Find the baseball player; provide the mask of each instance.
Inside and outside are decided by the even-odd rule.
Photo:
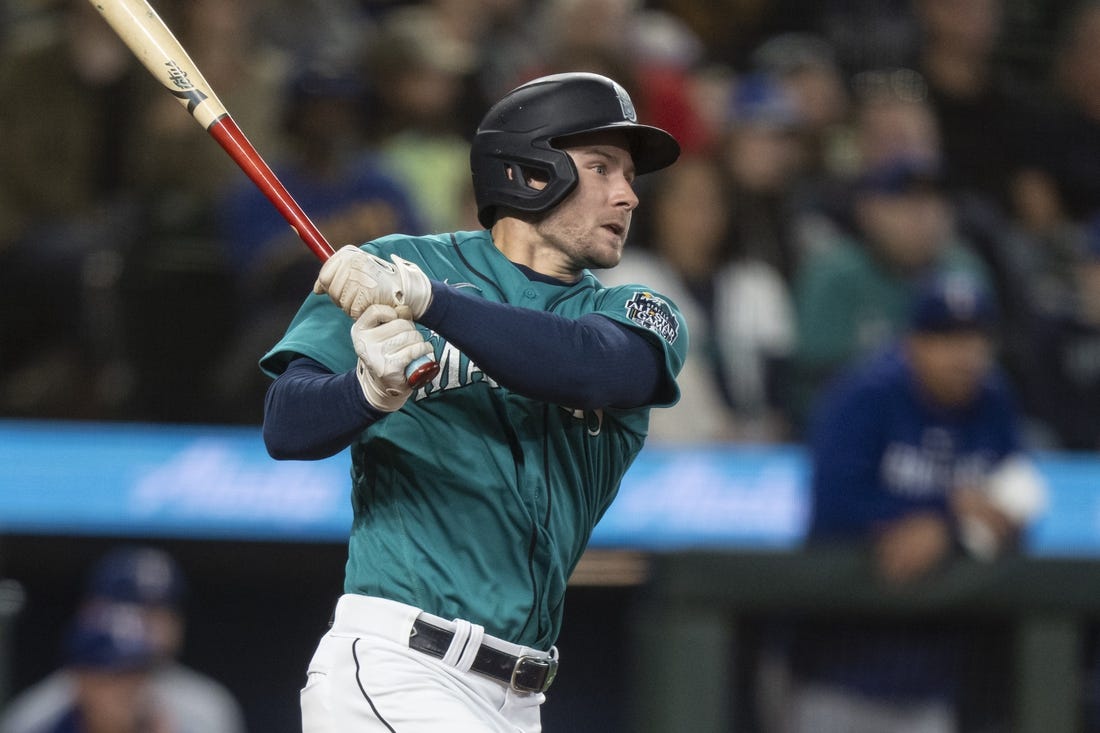
[[[995,363],[993,337],[997,321],[992,292],[971,276],[955,272],[934,277],[916,291],[906,332],[896,343],[852,369],[824,393],[810,436],[812,518],[808,538],[812,546],[854,542],[866,546],[878,576],[894,585],[909,584],[937,570],[953,556],[963,552],[989,560],[1018,546],[1023,530],[1045,504],[1046,486],[1022,443],[1012,389]],[[961,627],[931,619],[811,619],[802,620],[788,641],[794,684],[787,707],[790,730],[796,733],[856,733],[871,731],[954,733],[964,657],[974,648]]]
[[[650,408],[674,404],[688,337],[681,314],[667,298],[640,285],[604,288],[588,269],[612,267],[619,261],[635,207],[634,177],[671,165],[679,154],[679,144],[664,130],[639,124],[630,98],[620,84],[596,74],[570,73],[538,78],[510,92],[490,109],[475,134],[470,157],[479,220],[487,230],[416,237],[396,235],[339,250],[322,268],[315,286],[279,343],[262,359],[261,367],[275,378],[265,402],[264,436],[274,458],[317,459],[351,446],[354,515],[344,587],[331,626],[310,663],[302,700],[304,733],[347,731],[539,731],[541,704],[558,668],[556,649],[567,580],[645,438]],[[441,368],[434,381],[412,392],[402,372],[410,362],[432,351]]]

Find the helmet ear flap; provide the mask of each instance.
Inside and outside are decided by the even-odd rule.
[[[471,157],[475,190],[479,192],[478,220],[486,228],[492,227],[501,206],[527,213],[536,213],[550,209],[562,200],[577,184],[576,167],[567,153],[542,145],[532,145],[530,141],[509,133],[497,132],[479,135],[475,141]],[[528,180],[533,177],[546,182],[542,187],[531,186]]]

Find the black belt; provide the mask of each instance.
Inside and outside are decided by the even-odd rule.
[[[482,644],[475,656],[471,670],[500,681],[521,692],[536,693],[545,692],[553,682],[558,668],[558,659],[545,659],[529,656],[515,656]],[[421,620],[415,620],[409,642],[410,648],[440,659],[445,656],[454,637],[453,632]]]

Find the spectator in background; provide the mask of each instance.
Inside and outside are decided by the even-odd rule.
[[[174,0],[163,4],[160,11],[222,101],[259,151],[269,160],[283,159],[288,142],[280,121],[284,111],[288,78],[294,67],[286,54],[258,32],[261,4],[251,0]],[[159,89],[149,93],[148,105],[141,119],[142,134],[135,178],[151,209],[149,222],[155,233],[216,237],[219,233],[212,213],[223,190],[245,178],[239,168],[209,136],[196,133],[194,120],[181,110],[179,100]],[[139,64],[138,72],[148,75]],[[127,64],[135,66],[132,56]]]
[[[122,332],[122,353],[117,369],[126,370],[120,381],[130,389],[122,417],[152,421],[201,423],[230,420],[215,371],[210,368],[212,354],[221,357],[233,344],[237,289],[241,282],[220,231],[215,209],[225,188],[247,181],[243,173],[209,136],[196,133],[194,122],[180,107],[179,101],[159,90],[151,91],[148,109],[142,119],[142,153],[136,173],[142,220],[132,242],[117,249],[119,264],[116,284],[105,283],[93,294],[105,310],[117,309],[117,322],[98,324],[97,332]],[[286,141],[278,122],[283,111],[284,89],[290,66],[285,55],[258,32],[259,5],[251,1],[192,0],[165,3],[161,10],[221,99],[266,159],[276,160],[284,157]],[[199,343],[203,348],[180,348]]]
[[[1064,273],[1047,266],[1035,271],[1037,305],[1034,320],[1027,332],[1030,354],[1042,356],[1030,360],[1022,382],[1024,403],[1027,413],[1035,418],[1050,448],[1077,451],[1100,451],[1100,377],[1100,215],[1082,228],[1077,251],[1068,254]]]
[[[825,0],[818,11],[818,19],[814,26],[837,51],[837,60],[845,75],[850,76],[867,70],[901,65],[909,57],[916,42],[917,32],[911,0],[875,0],[871,2],[854,2],[850,0]]]
[[[943,190],[939,166],[924,159],[903,158],[868,169],[854,184],[851,213],[857,237],[843,239],[802,263],[793,291],[798,324],[791,413],[801,423],[820,389],[850,364],[882,347],[902,331],[916,284],[937,272],[964,272],[989,286],[985,267],[960,238],[954,226],[952,207]]]
[[[696,154],[708,151],[713,143],[711,132],[697,107],[699,68],[704,59],[701,39],[680,19],[670,12],[653,9],[642,9],[634,12],[629,29],[629,46],[638,88],[638,104],[642,116],[676,137],[687,154]]]
[[[940,161],[942,157],[942,139],[934,111],[928,103],[927,85],[920,73],[906,67],[888,67],[864,71],[854,76],[851,83],[855,102],[855,128],[852,172],[858,173],[898,158],[905,158]]]
[[[1027,455],[1019,433],[1019,418],[1010,389],[994,365],[992,335],[996,309],[990,292],[968,276],[935,277],[922,287],[910,310],[905,333],[896,345],[848,370],[823,401],[810,432],[812,518],[808,537],[812,546],[840,543],[867,547],[877,577],[893,586],[910,586],[963,552],[988,561],[1016,547],[1022,529],[1044,507],[1046,487]],[[788,654],[795,683],[790,705],[791,733],[947,732],[958,730],[954,703],[968,639],[956,630],[931,622],[853,620],[834,623],[799,623]]]
[[[0,133],[6,142],[0,150],[0,253],[4,254],[33,228],[50,220],[87,214],[133,189],[137,128],[150,85],[144,82],[128,50],[90,4],[76,0],[64,0],[48,12],[39,9],[37,20],[24,20],[25,25],[36,24],[35,31],[26,32],[28,39],[0,57],[0,91],[9,102],[0,109]]]
[[[415,231],[436,232],[477,228],[474,209],[466,205],[472,190],[469,172],[469,140],[475,130],[461,128],[463,93],[474,86],[475,48],[462,38],[447,35],[438,11],[430,4],[398,8],[388,13],[381,23],[378,37],[369,45],[366,71],[379,102],[372,125],[375,130],[373,144],[377,149],[381,163],[409,193],[424,226]]]
[[[794,101],[800,123],[797,132],[802,137],[806,160],[803,175],[815,178],[829,175],[836,164],[835,159],[847,129],[849,106],[847,83],[836,61],[835,52],[831,45],[820,36],[810,33],[791,32],[778,35],[770,38],[752,52],[751,61],[754,70],[771,76],[784,86]]]
[[[86,609],[76,616],[67,632],[63,646],[63,673],[71,679],[72,694],[64,705],[44,711],[40,718],[11,716],[0,719],[0,730],[4,733],[173,733],[163,706],[153,693],[153,679],[157,658],[149,628],[139,611],[126,606],[112,605]]]
[[[533,4],[528,0],[436,0],[448,6],[444,12],[445,18],[453,18],[461,13],[465,21],[462,26],[467,32],[457,34],[476,49],[478,53],[472,93],[464,100],[463,129],[476,129],[482,110],[516,86],[520,70],[535,68],[540,61],[540,42],[545,31],[532,17]],[[470,4],[478,8],[471,12]]]
[[[365,136],[366,90],[352,62],[303,64],[301,71],[289,82],[283,127],[290,149],[286,156],[271,163],[284,184],[334,247],[399,231],[421,231],[422,224],[411,193],[400,179],[391,173]],[[268,382],[255,370],[255,355],[282,332],[286,320],[298,308],[301,291],[310,287],[316,276],[317,260],[264,195],[246,179],[223,191],[220,216],[238,294],[233,341],[218,366],[216,383],[209,388],[222,407],[221,419],[245,423],[262,421],[262,403]]]
[[[639,221],[640,244],[627,247],[618,267],[597,273],[604,285],[648,282],[677,302],[693,336],[689,355],[679,379],[681,399],[676,408],[651,414],[649,439],[666,443],[699,443],[737,441],[775,442],[787,436],[780,397],[787,360],[793,347],[793,310],[786,285],[777,270],[766,262],[739,249],[731,237],[730,213],[727,207],[729,180],[721,166],[705,156],[681,157],[676,166],[655,176],[650,193],[651,202]]]
[[[572,71],[589,71],[619,78],[626,89],[632,93],[638,87],[631,50],[633,19],[641,4],[638,0],[550,0],[539,7],[534,21],[542,32],[538,35],[540,52],[534,68],[522,70],[523,80],[544,74]],[[643,113],[640,98],[638,102],[639,114]]]
[[[179,663],[178,657],[183,645],[185,624],[182,602],[185,589],[185,580],[179,567],[167,553],[154,548],[123,546],[108,552],[90,570],[87,589],[77,613],[81,618],[122,613],[136,614],[150,649],[140,651],[141,655],[152,654],[150,695],[162,713],[164,727],[155,729],[159,733],[244,733],[243,715],[236,700],[221,684]],[[75,704],[81,689],[79,677],[66,667],[20,693],[10,703],[0,724],[0,733],[37,733],[40,722],[55,719]]]
[[[463,85],[453,125],[467,137],[475,130],[486,108],[519,83],[516,72],[533,66],[539,54],[538,41],[546,30],[531,22],[533,5],[530,0],[427,0],[437,33],[449,44],[466,49],[475,57],[468,72],[463,75]]]
[[[43,48],[34,47],[6,60],[0,73],[0,89],[12,104],[0,113],[0,134],[14,142],[0,149],[0,230],[10,226],[11,240],[0,233],[0,281],[5,317],[0,325],[0,407],[5,414],[45,417],[203,422],[220,417],[210,399],[216,392],[206,380],[210,352],[221,353],[228,340],[233,287],[210,211],[220,184],[241,173],[148,74],[89,3],[68,0],[58,5],[58,32]],[[167,5],[163,11],[252,139],[267,152],[278,149],[268,132],[281,67],[252,35],[248,3],[199,2]],[[47,279],[54,285],[48,298],[32,286]],[[179,347],[198,340],[205,346],[202,352]]]
[[[20,42],[0,58],[0,93],[6,101],[0,111],[0,260],[0,414],[43,417],[99,417],[108,398],[101,388],[100,332],[91,329],[91,313],[81,307],[90,282],[91,262],[121,241],[128,243],[139,221],[134,202],[140,120],[155,82],[143,79],[128,50],[88,2],[64,0],[49,10],[39,9],[22,21]],[[50,297],[43,297],[39,284],[46,278],[51,283]]]
[[[850,181],[862,173],[903,157],[937,164],[942,170],[942,191],[950,205],[956,234],[979,259],[988,273],[1002,315],[999,324],[1003,363],[1015,376],[1028,357],[1020,336],[1025,330],[1029,306],[1022,294],[1027,291],[1026,280],[1030,275],[1028,261],[1034,258],[1035,242],[1012,224],[991,193],[973,190],[972,184],[948,176],[957,166],[944,150],[946,142],[939,122],[942,115],[923,75],[909,67],[868,70],[857,74],[851,82],[856,103],[852,154],[847,176],[838,176],[822,210],[823,215],[812,220],[817,227],[804,229],[804,247],[810,250],[825,249],[847,230],[859,233],[859,225],[851,220]],[[992,129],[993,134],[1010,126],[1003,121]],[[957,138],[961,133],[957,129],[947,133]],[[963,127],[979,125],[972,120]]]
[[[282,116],[282,132],[287,142],[287,153],[271,161],[280,179],[335,247],[368,236],[375,237],[405,228],[420,231],[417,214],[404,185],[386,171],[365,135],[367,120],[367,92],[353,60],[318,59],[303,60],[285,87],[286,106]],[[238,180],[221,190],[220,212],[223,236],[230,253],[230,265],[239,277],[258,280],[265,290],[282,281],[295,266],[311,271],[316,269],[316,259],[305,249],[279,213],[256,187],[246,180]],[[302,273],[302,279],[283,285],[293,292],[312,276]]]
[[[732,182],[728,205],[731,211],[731,224],[738,249],[747,257],[768,263],[789,282],[798,266],[800,254],[794,235],[795,186],[806,162],[805,153],[798,132],[801,121],[795,99],[776,79],[764,74],[753,74],[735,80],[730,101],[727,133],[721,144],[719,156]]]
[[[798,124],[792,132],[798,138],[802,160],[790,197],[794,214],[787,226],[798,261],[827,236],[831,237],[836,225],[829,215],[838,206],[833,200],[839,198],[840,182],[852,171],[851,148],[850,96],[832,46],[820,36],[804,32],[775,35],[756,48],[751,56],[752,68],[773,78],[782,85],[794,103]],[[793,277],[793,272],[787,272],[788,281]]]
[[[830,249],[840,241],[859,232],[853,220],[851,200],[854,181],[865,172],[901,158],[925,161],[939,161],[941,156],[940,137],[934,114],[928,104],[926,86],[920,74],[910,69],[891,67],[860,72],[852,77],[848,122],[835,136],[826,167],[819,171],[822,175],[815,181],[816,197],[800,214],[797,225],[798,246],[804,257]]]
[[[365,37],[373,30],[374,14],[378,12],[377,3],[363,3],[357,0],[251,0],[235,0],[248,5],[254,11],[253,26],[250,32],[262,37],[270,46],[278,49],[289,58],[308,58],[319,52],[329,58],[343,58],[358,52],[362,47]]]
[[[917,0],[915,7],[920,32],[919,55],[914,64],[927,83],[930,105],[936,116],[942,140],[945,183],[950,191],[989,199],[1001,212],[1010,212],[1009,182],[1019,166],[1021,152],[1026,142],[1021,136],[1022,115],[1027,106],[1022,89],[1001,71],[996,53],[1003,23],[1003,0]]]
[[[1087,417],[1074,428],[1065,420],[1078,421],[1076,410],[1053,409],[1054,404],[1063,405],[1070,394],[1088,396],[1076,391],[1085,385],[1096,357],[1087,353],[1087,319],[1076,296],[1081,272],[1087,271],[1087,256],[1081,261],[1081,233],[1100,212],[1100,183],[1095,171],[1100,164],[1100,59],[1095,50],[1100,42],[1100,1],[1083,0],[1064,15],[1047,90],[1051,93],[1027,119],[1026,140],[1020,151],[1022,168],[1011,180],[1013,222],[1025,238],[1013,251],[1021,274],[1011,292],[1029,292],[1026,326],[1012,330],[1030,336],[1017,346],[1016,372],[1025,384],[1028,409],[1039,418],[1039,427],[1055,431],[1047,436],[1053,447],[1067,440],[1074,445],[1095,445],[1086,435],[1092,431]],[[1052,358],[1035,365],[1034,347],[1053,348]],[[1052,372],[1068,378],[1067,367],[1075,372],[1068,383],[1060,384]],[[1070,358],[1077,364],[1071,368],[1065,359]]]
[[[914,61],[928,85],[928,97],[940,132],[945,185],[957,209],[959,229],[986,263],[993,280],[1002,316],[1002,362],[1016,375],[1031,358],[1019,336],[1025,329],[1029,305],[1024,297],[1031,272],[1021,265],[1021,251],[1029,245],[1012,221],[1012,181],[1020,171],[1023,152],[1032,143],[1022,135],[1033,106],[1028,100],[1035,94],[1013,79],[999,62],[998,49],[1004,23],[1004,0],[917,0],[915,10],[921,32],[918,56]]]
[[[1052,104],[1033,119],[1034,124],[1026,129],[1028,145],[1020,152],[1025,158],[1023,171],[1013,179],[1014,214],[1027,230],[1047,237],[1056,236],[1074,223],[1080,224],[1100,212],[1100,179],[1094,174],[1100,165],[1100,59],[1095,50],[1100,44],[1100,2],[1091,0],[1081,3],[1066,16],[1053,67],[1052,89],[1056,92]]]

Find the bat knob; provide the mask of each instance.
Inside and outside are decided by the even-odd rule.
[[[409,364],[405,371],[406,378],[409,386],[415,389],[421,387],[435,378],[439,371],[439,364],[431,358],[427,356],[422,356]]]

